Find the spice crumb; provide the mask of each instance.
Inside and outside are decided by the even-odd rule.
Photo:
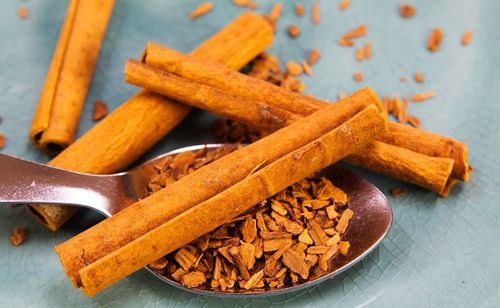
[[[209,1],[201,3],[198,7],[196,7],[190,14],[190,19],[193,20],[194,20],[208,13],[212,10],[214,6],[212,2]]]
[[[298,3],[295,7],[295,11],[298,17],[299,15],[300,17],[304,16],[304,9],[302,4],[300,3]]]
[[[300,34],[300,29],[295,25],[290,25],[288,28],[288,33],[291,38],[295,38],[299,36]]]
[[[268,17],[269,17],[269,19],[272,23],[276,22],[279,18],[281,14],[283,6],[283,4],[281,3],[275,3],[272,7]]]
[[[400,13],[401,17],[409,19],[407,18],[409,18],[413,17],[416,12],[416,8],[411,5],[407,4],[401,4],[400,7]]]
[[[319,49],[315,48],[313,48],[310,52],[308,56],[307,62],[309,65],[313,65],[316,64],[320,57],[320,53]]]
[[[301,63],[304,73],[305,73],[309,76],[312,76],[312,70],[310,66],[308,65],[306,61],[302,60]]]
[[[338,9],[342,11],[343,10],[345,10],[349,8],[350,4],[350,0],[341,0],[341,2],[339,4]]]
[[[319,5],[317,0],[316,0],[313,2],[312,11],[312,20],[315,25],[317,25],[319,23],[320,17],[320,12]]]
[[[10,239],[11,244],[14,246],[18,246],[22,244],[25,241],[26,237],[26,233],[24,229],[20,228],[15,228],[12,232]]]
[[[418,117],[411,115],[413,116],[408,116],[407,120],[407,124],[408,123],[414,127],[417,128],[421,127],[420,126],[420,122],[419,118],[416,118]]]
[[[461,41],[462,45],[465,46],[469,45],[470,42],[473,36],[473,32],[469,31],[466,31],[463,35]]]
[[[370,42],[368,40],[364,45],[364,58],[367,59],[371,59],[372,55],[372,46]]]
[[[357,81],[361,81],[363,80],[363,76],[362,73],[358,72],[355,72],[353,75],[354,80]]]
[[[396,198],[406,195],[407,192],[404,189],[400,188],[396,188],[398,187],[390,189],[390,192],[393,197]]]
[[[96,100],[94,103],[93,109],[93,113],[92,118],[94,122],[98,121],[102,119],[107,116],[108,112],[108,107],[106,103],[100,100]]]
[[[364,50],[363,48],[359,48],[356,50],[355,57],[358,62],[362,62],[364,59]]]
[[[299,64],[293,61],[288,61],[286,65],[288,73],[293,76],[297,76],[303,73],[303,67]]]
[[[256,2],[249,0],[232,0],[233,4],[237,6],[246,8],[251,9],[255,9],[259,6],[258,5]]]
[[[414,102],[419,102],[427,100],[435,96],[435,92],[433,91],[427,91],[429,92],[424,92],[413,95],[411,99]]]
[[[29,15],[29,13],[27,9],[23,7],[18,10],[18,17],[23,20],[27,19]]]
[[[347,47],[353,46],[354,45],[352,41],[343,37],[340,37],[338,41],[339,45]]]
[[[435,52],[439,50],[443,36],[443,33],[441,29],[439,28],[434,28],[430,34],[428,38],[427,45],[428,50],[432,52]]]
[[[418,71],[416,73],[415,71],[414,78],[415,82],[419,83],[423,83],[424,81],[423,75]]]
[[[6,138],[5,135],[4,135],[0,133],[0,150],[4,148],[6,142]]]

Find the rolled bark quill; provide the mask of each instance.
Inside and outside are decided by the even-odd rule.
[[[210,163],[210,167],[202,167],[195,172],[184,177],[160,191],[126,208],[115,215],[98,224],[56,247],[56,251],[59,256],[65,272],[76,287],[81,287],[79,271],[87,265],[100,259],[141,236],[194,206],[212,197],[247,177],[254,169],[262,167],[307,144],[340,125],[366,107],[372,105],[381,113],[382,105],[375,93],[369,89],[365,89],[346,98],[337,104],[328,106],[320,112],[315,113],[277,131],[271,135]],[[84,250],[85,254],[80,253]]]
[[[141,90],[82,136],[50,162],[49,165],[60,168],[80,172],[98,174],[114,173],[123,170],[143,154],[177,125],[191,110],[190,106],[178,103],[153,92]],[[245,65],[268,47],[273,39],[273,32],[267,21],[257,14],[249,13],[244,13],[194,50],[192,54],[201,59],[221,64],[233,69],[239,69]],[[51,205],[34,205],[27,207],[29,211],[50,229],[55,231],[67,221],[79,208]]]
[[[115,0],[71,0],[68,9],[52,59],[39,99],[38,104],[29,133],[30,139],[35,146],[50,154],[57,154],[72,143],[78,124],[100,49],[113,8]]]
[[[235,119],[244,114],[249,117],[252,115],[234,106],[231,100],[224,101],[224,108],[220,108],[213,95],[206,95],[212,92],[225,91],[268,104],[274,107],[291,111],[300,116],[322,108],[329,103],[288,91],[266,82],[189,57],[167,48],[150,43],[142,59],[152,65],[129,60],[125,69],[126,81],[176,99],[182,102]],[[364,151],[364,159],[352,159],[350,162],[401,180],[409,182],[446,196],[455,182],[450,178],[454,164],[453,158],[457,159],[456,167],[466,164],[467,149],[464,144],[455,140],[394,123],[395,125],[389,124],[389,131],[394,131],[390,136],[396,136],[392,142],[398,142],[397,146],[377,148],[378,152]],[[258,118],[247,118],[244,122],[262,129],[266,129]],[[292,118],[283,118],[276,124],[283,125]],[[422,149],[412,145],[412,140],[421,145]],[[434,166],[437,170],[426,170],[427,166]],[[405,144],[411,147],[412,152],[404,148]],[[269,120],[281,117],[277,114]],[[437,157],[428,156],[429,151]],[[388,150],[399,153],[384,153]],[[420,150],[424,155],[417,155]],[[450,148],[458,150],[450,152]],[[197,88],[200,93],[195,95]],[[192,95],[182,95],[188,92]],[[399,141],[403,137],[406,141]],[[397,161],[390,160],[396,157]],[[398,132],[410,132],[404,134]]]
[[[266,165],[260,165],[243,179],[211,198],[178,215],[142,236],[98,260],[82,268],[79,272],[82,282],[82,289],[88,296],[92,296],[96,293],[164,255],[210,231],[244,212],[261,201],[277,193],[292,184],[358,150],[364,145],[386,130],[386,123],[380,111],[374,106],[369,106],[343,124],[301,147],[296,148],[286,155]],[[307,117],[304,121],[300,121],[293,125],[295,129],[303,129],[300,124],[307,123]],[[216,165],[211,164],[202,168],[212,169],[216,172],[221,171]],[[158,200],[148,201],[149,197],[143,200],[147,203],[155,204]],[[263,139],[269,138],[276,139],[274,134]],[[280,143],[286,140],[274,140]],[[162,190],[156,194],[162,194]]]

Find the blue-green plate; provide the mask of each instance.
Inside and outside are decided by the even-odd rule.
[[[355,169],[385,192],[394,187],[402,187],[409,192],[406,196],[396,199],[389,197],[394,213],[393,225],[387,239],[359,264],[331,280],[293,294],[246,300],[233,300],[194,295],[161,283],[144,271],[140,271],[91,299],[71,287],[52,248],[100,219],[94,213],[83,212],[76,217],[61,232],[53,233],[43,228],[21,208],[0,207],[0,307],[143,306],[310,306],[314,307],[349,306],[457,306],[480,307],[500,305],[500,131],[498,127],[500,112],[500,58],[497,54],[500,49],[500,0],[427,0],[411,1],[418,10],[412,19],[402,19],[398,14],[399,0],[353,0],[349,9],[341,12],[337,8],[339,0],[320,0],[321,23],[313,27],[310,17],[311,0],[302,0],[307,16],[297,18],[292,7],[299,1],[282,0],[285,5],[275,42],[270,51],[284,61],[304,59],[313,46],[321,50],[322,58],[313,68],[315,76],[302,78],[307,87],[306,92],[334,102],[339,92],[350,93],[365,85],[371,86],[381,95],[409,95],[434,89],[436,98],[417,104],[410,104],[409,111],[421,119],[423,128],[461,140],[469,145],[471,163],[475,170],[469,183],[457,185],[448,198],[444,199],[424,190],[372,173]],[[128,57],[138,57],[147,41],[153,41],[184,51],[189,51],[243,11],[226,0],[214,0],[215,10],[194,22],[188,19],[188,14],[201,0],[163,1],[159,0],[131,1],[118,0],[96,69],[79,129],[81,135],[94,124],[91,120],[92,101],[103,99],[114,109],[138,90],[123,82],[123,65]],[[0,2],[0,115],[3,119],[0,131],[9,138],[3,152],[46,163],[49,158],[35,150],[27,138],[30,123],[65,13],[67,2],[54,0],[36,1],[15,0]],[[215,141],[209,132],[212,115],[196,110],[178,128],[146,155],[144,159],[183,146]],[[360,63],[355,60],[353,48],[339,47],[336,41],[343,33],[363,23],[368,26],[368,36],[357,40],[361,43],[369,39],[373,46],[373,59]],[[441,27],[445,34],[441,49],[435,54],[425,49],[428,34],[435,26]],[[20,248],[9,245],[10,231],[17,226],[27,228],[28,239]],[[293,41],[286,35],[286,27],[293,22],[302,29],[302,35]],[[459,40],[466,29],[475,32],[471,45],[462,47]],[[274,1],[260,0],[258,12],[267,12]],[[416,70],[423,72],[425,83],[417,84],[411,78]],[[29,10],[28,20],[19,19],[16,12],[22,6]],[[364,74],[364,82],[354,82],[352,75],[357,70]],[[400,77],[408,77],[408,82],[401,82]]]

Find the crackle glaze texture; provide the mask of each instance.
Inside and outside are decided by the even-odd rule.
[[[176,306],[184,307],[207,306],[283,307],[386,306],[492,307],[500,305],[500,196],[500,133],[498,127],[500,87],[500,59],[497,54],[500,47],[500,1],[482,0],[427,0],[413,1],[418,11],[412,19],[403,19],[398,15],[399,0],[354,0],[346,11],[337,11],[338,0],[320,0],[321,23],[313,27],[310,17],[311,0],[302,0],[307,15],[297,18],[292,7],[300,1],[283,0],[285,4],[275,43],[269,50],[283,60],[299,60],[306,57],[309,49],[315,47],[322,51],[321,60],[313,68],[315,76],[302,78],[307,87],[305,92],[334,102],[339,91],[349,93],[365,85],[372,86],[380,95],[409,95],[433,89],[438,94],[432,100],[410,105],[409,110],[421,119],[423,128],[462,140],[469,145],[471,163],[475,170],[469,183],[455,187],[448,198],[443,199],[430,192],[355,168],[384,192],[395,186],[406,188],[408,195],[397,199],[389,197],[394,209],[394,224],[388,236],[379,247],[360,263],[334,279],[295,294],[247,300],[236,300],[197,296],[163,284],[144,271],[138,272],[91,299],[71,287],[52,248],[99,220],[96,214],[84,210],[59,232],[53,233],[43,228],[21,208],[0,207],[0,307]],[[133,1],[118,0],[97,65],[79,128],[80,135],[92,126],[91,113],[93,100],[102,99],[113,109],[138,90],[123,82],[123,67],[127,57],[138,57],[147,41],[154,41],[182,51],[189,51],[244,10],[225,0],[214,0],[214,11],[192,23],[187,16],[202,0],[163,1],[159,0]],[[9,138],[3,152],[39,162],[47,162],[49,158],[37,151],[28,141],[29,126],[65,13],[67,2],[54,0],[36,1],[13,0],[0,2],[0,115],[3,119],[0,131]],[[147,153],[144,159],[179,147],[213,141],[209,131],[212,116],[196,110],[175,131]],[[336,41],[341,35],[362,23],[368,24],[368,35],[358,41],[370,40],[373,46],[373,59],[362,63],[356,62],[353,49],[339,46]],[[444,30],[444,40],[440,50],[433,54],[425,49],[428,32],[437,25]],[[26,227],[28,239],[21,247],[11,247],[8,238],[13,227]],[[302,29],[302,35],[293,41],[286,35],[286,27],[293,22]],[[470,47],[461,47],[460,37],[466,29],[475,32]],[[273,1],[260,0],[258,12],[268,12]],[[424,84],[413,83],[412,76],[416,70],[423,72]],[[30,10],[27,20],[18,19],[17,12],[21,6]],[[364,81],[356,83],[351,76],[356,70],[363,73]],[[402,75],[410,80],[405,83],[399,81]]]

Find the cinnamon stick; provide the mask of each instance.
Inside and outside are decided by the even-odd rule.
[[[166,254],[186,244],[239,215],[261,201],[275,194],[294,183],[356,151],[386,129],[385,120],[376,106],[370,106],[338,127],[309,143],[292,151],[285,156],[250,174],[237,183],[211,198],[186,211],[124,246],[100,259],[82,268],[79,272],[82,279],[82,289],[88,296],[92,296],[101,290]],[[159,201],[147,198],[143,200],[151,205]],[[204,168],[220,171],[212,164]],[[293,125],[295,130],[304,129],[301,125]],[[307,123],[309,119],[297,122],[301,124]],[[316,113],[309,117],[316,117]],[[261,140],[274,137],[270,136]]]
[[[39,99],[37,109],[33,119],[29,134],[32,143],[37,147],[50,154],[57,154],[72,143],[83,107],[90,83],[99,52],[114,5],[115,0],[71,0],[68,9],[52,59]]]
[[[176,102],[149,91],[141,90],[86,133],[49,163],[52,166],[79,172],[98,174],[103,174],[117,172],[123,170],[150,148],[176,126],[190,111],[191,107]],[[194,50],[192,54],[205,61],[210,61],[224,65],[232,69],[239,69],[259,54],[272,42],[273,32],[267,21],[260,16],[252,13],[244,13]],[[79,208],[74,207],[66,207],[54,205],[34,205],[27,208],[46,226],[52,230],[56,230],[66,222]]]
[[[79,270],[134,240],[179,214],[219,193],[243,179],[255,169],[269,164],[283,156],[317,138],[338,126],[367,106],[373,105],[382,112],[382,106],[374,92],[369,89],[365,89],[336,104],[328,106],[324,109],[279,130],[273,134],[221,158],[211,164],[209,169],[204,167],[168,186],[164,189],[132,205],[113,216],[74,237],[70,240],[56,247],[57,252],[66,273],[77,288],[81,285]],[[86,251],[83,256],[81,250]]]
[[[136,85],[154,90],[168,96],[174,95],[179,90],[174,87],[166,88],[175,75],[188,79],[192,82],[210,86],[234,94],[261,102],[283,109],[288,110],[299,115],[306,115],[327,105],[324,101],[291,92],[259,79],[253,78],[232,70],[226,69],[214,64],[209,64],[171,49],[155,44],[149,43],[142,59],[144,66],[130,60],[125,69],[126,80]],[[468,180],[470,169],[467,162],[467,148],[465,144],[456,140],[399,124],[389,122],[389,136],[380,138],[384,142],[419,153],[435,157],[451,158],[455,160],[453,168],[453,177],[462,180]],[[189,101],[189,97],[184,102],[202,108],[206,108],[201,104]],[[404,156],[404,151],[400,156],[410,160],[410,156]],[[385,162],[391,171],[391,162]],[[405,166],[412,166],[411,161]],[[433,186],[429,183],[423,187]],[[363,161],[357,161],[363,166]],[[419,179],[412,182],[421,182]],[[253,122],[258,125],[258,120]],[[233,118],[237,115],[233,114]]]

